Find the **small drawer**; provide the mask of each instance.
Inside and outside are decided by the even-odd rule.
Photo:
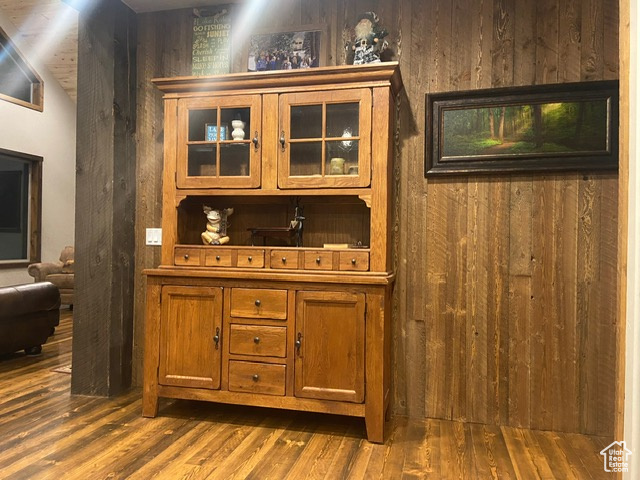
[[[333,256],[333,251],[305,251],[304,256],[304,269],[313,270],[332,270]]]
[[[243,267],[264,268],[264,250],[243,250],[238,250],[237,261],[237,267]]]
[[[267,364],[239,361],[229,361],[229,391],[266,394],[273,395],[285,395],[286,365]]]
[[[298,251],[292,250],[272,250],[270,260],[270,267],[273,269],[298,269]]]
[[[286,327],[231,324],[230,329],[230,354],[265,356],[282,358],[286,357]]]
[[[174,261],[175,265],[180,266],[200,266],[200,259],[201,249],[192,249],[188,248],[176,247],[174,251]]]
[[[258,318],[264,318],[284,320],[287,318],[287,290],[259,289],[233,288],[231,292],[231,317]]]
[[[369,252],[356,252],[350,251],[348,252],[340,252],[339,257],[339,270],[344,271],[365,271],[369,270]]]
[[[205,266],[210,267],[228,267],[232,266],[232,252],[229,250],[218,250],[213,247],[205,252]]]

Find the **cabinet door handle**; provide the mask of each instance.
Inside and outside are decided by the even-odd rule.
[[[320,265],[321,259],[320,257],[317,257],[315,261],[316,263],[316,264]]]
[[[260,307],[261,305],[261,301],[258,299],[256,299],[255,302],[254,301],[256,307]]]
[[[252,262],[252,256],[248,256],[248,262]]]
[[[258,133],[259,132],[255,131],[254,136],[252,140],[253,143],[255,148],[257,149],[259,145],[259,142]]]
[[[189,254],[184,254],[184,259],[187,260],[189,259]]]
[[[351,264],[355,266],[356,264],[356,259],[354,258],[351,259]]]
[[[220,336],[219,335],[220,331],[219,327],[216,327],[216,332],[214,337],[213,338],[215,345],[215,349],[218,349],[219,345]]]
[[[302,334],[298,332],[297,339],[295,342],[295,346],[297,350],[298,354],[300,354],[300,353]]]
[[[282,257],[282,263],[285,264],[287,260],[287,259],[286,257]]]
[[[216,258],[216,261],[220,261],[220,256],[218,255],[214,258]]]
[[[259,344],[260,340],[260,337],[256,336],[257,337],[254,337],[253,341],[255,342],[253,343]]]
[[[254,374],[252,377],[253,381],[257,382],[259,380],[259,376],[258,374]]]
[[[280,138],[280,142],[282,151],[286,150],[285,149],[285,144],[286,142],[285,137],[285,133],[283,129],[281,132]]]

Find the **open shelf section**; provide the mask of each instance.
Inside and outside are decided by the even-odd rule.
[[[371,237],[370,210],[362,199],[357,196],[323,196],[306,194],[306,196],[264,196],[257,197],[221,196],[188,196],[181,201],[177,209],[178,226],[177,231],[177,245],[203,245],[201,234],[206,230],[207,220],[204,210],[204,205],[216,210],[234,209],[228,218],[227,235],[229,239],[228,246],[266,246],[323,248],[327,244],[346,246],[369,246]],[[252,229],[280,229],[290,227],[296,218],[296,206],[302,223],[302,242],[294,242],[295,237],[271,236],[252,236]]]

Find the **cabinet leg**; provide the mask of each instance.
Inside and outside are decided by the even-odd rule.
[[[156,417],[158,412],[158,396],[150,394],[144,393],[143,392],[142,413],[143,417]]]
[[[368,441],[374,443],[384,443],[385,417],[384,412],[379,412],[375,414],[370,414],[370,412],[367,412],[365,419],[366,428]]]

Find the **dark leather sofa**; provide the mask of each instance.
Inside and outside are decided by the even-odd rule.
[[[54,331],[59,322],[60,293],[57,287],[49,282],[4,287],[0,287],[0,355],[11,353],[24,349],[26,354],[35,355],[41,352],[42,346]]]

